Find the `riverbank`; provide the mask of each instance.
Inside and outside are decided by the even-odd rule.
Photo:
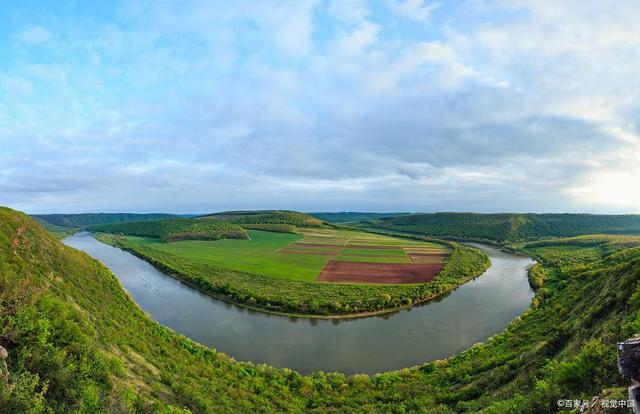
[[[451,243],[453,251],[439,275],[429,283],[413,285],[362,285],[322,283],[280,279],[252,273],[240,272],[198,263],[135,243],[123,237],[99,233],[96,237],[102,242],[129,252],[148,262],[161,271],[202,292],[222,300],[254,310],[286,316],[325,319],[342,319],[359,318],[396,312],[439,298],[482,274],[491,265],[487,255],[476,249]]]
[[[98,242],[90,234],[84,233],[67,240],[66,243],[88,253],[108,266],[118,278],[122,285],[145,312],[162,325],[167,326],[202,344],[215,347],[217,351],[227,354],[240,361],[252,361],[257,364],[263,363],[304,373],[311,373],[316,371],[371,374],[408,367],[447,357],[485,340],[500,331],[530,305],[533,294],[527,283],[526,268],[532,264],[530,259],[512,255],[486,246],[482,247],[491,259],[492,265],[482,276],[464,284],[447,295],[432,301],[395,312],[372,317],[335,319],[300,317],[258,311],[245,307],[236,306],[203,293],[158,270],[146,261],[118,248]]]

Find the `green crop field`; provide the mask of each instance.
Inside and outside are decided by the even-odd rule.
[[[413,263],[402,248],[414,249],[427,248],[441,253],[450,251],[446,246],[433,243],[416,241],[352,231],[316,228],[318,229],[298,229],[298,234],[284,233],[256,230],[247,230],[250,240],[226,239],[211,241],[197,241],[189,240],[165,243],[156,238],[127,236],[129,241],[200,264],[211,265],[232,270],[260,274],[273,277],[295,280],[314,281],[329,259],[344,261],[371,263]],[[374,248],[349,248],[350,245],[361,247],[371,246]],[[336,247],[326,247],[331,244]]]
[[[185,241],[170,243],[163,243],[157,239],[136,237],[127,237],[132,241],[163,252],[169,253],[194,262],[235,270],[261,274],[279,278],[287,278],[297,280],[314,280],[317,275],[326,263],[327,256],[282,254],[278,250],[302,238],[303,235],[253,230],[248,230],[250,240]]]

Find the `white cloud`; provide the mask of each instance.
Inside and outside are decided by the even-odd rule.
[[[44,43],[51,39],[53,36],[49,31],[42,27],[38,25],[31,25],[22,29],[22,30],[18,35],[18,39],[23,42],[29,44],[37,44]]]
[[[618,2],[611,8],[596,2],[461,2],[443,22],[433,11],[437,4],[420,1],[393,2],[399,14],[420,21],[429,20],[428,32],[387,16],[365,0],[358,2],[334,1],[327,6],[313,1],[226,2],[213,9],[208,2],[160,2],[126,13],[125,23],[117,20],[67,22],[71,38],[56,44],[56,54],[46,59],[25,53],[18,43],[0,72],[0,141],[7,150],[0,154],[0,193],[19,208],[61,210],[72,203],[82,210],[113,209],[200,211],[228,208],[260,208],[428,210],[577,210],[602,209],[594,194],[609,185],[594,181],[600,174],[617,182],[625,170],[614,165],[631,165],[625,154],[637,155],[640,72],[640,16],[632,2]],[[618,199],[619,208],[632,208]]]
[[[440,2],[432,2],[425,0],[391,0],[391,7],[398,13],[406,17],[423,22],[429,20],[433,12],[440,6]]]

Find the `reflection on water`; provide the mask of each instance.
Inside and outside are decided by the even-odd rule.
[[[318,370],[368,374],[407,367],[452,355],[503,330],[507,324],[527,308],[534,294],[527,283],[526,270],[533,262],[530,258],[501,251],[485,245],[476,245],[490,256],[493,265],[482,276],[462,286],[441,299],[408,310],[376,317],[340,320],[323,320],[271,315],[236,306],[210,297],[197,291],[164,274],[146,262],[122,250],[100,243],[88,233],[79,233],[66,239],[65,244],[84,251],[110,268],[140,307],[157,321],[201,343],[226,353],[239,360],[290,368],[305,373]]]

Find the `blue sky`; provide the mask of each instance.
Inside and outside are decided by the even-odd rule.
[[[0,1],[0,204],[31,212],[135,211],[200,212],[233,209],[283,208],[310,211],[527,211],[640,212],[640,142],[638,121],[640,113],[640,5],[635,1],[464,1],[390,0],[362,1],[148,1],[124,2]]]

